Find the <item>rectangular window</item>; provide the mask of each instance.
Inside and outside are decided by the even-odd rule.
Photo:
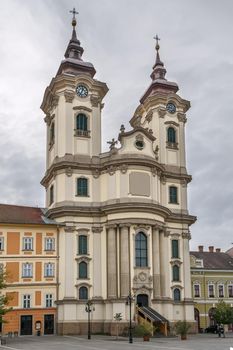
[[[55,239],[53,238],[45,238],[45,250],[47,251],[51,251],[55,250]]]
[[[51,294],[46,294],[45,303],[46,308],[53,307],[53,295]]]
[[[85,235],[79,235],[78,238],[78,254],[87,254],[87,236]]]
[[[224,296],[224,286],[222,285],[218,285],[218,294],[219,298],[223,298]]]
[[[228,293],[229,297],[233,297],[233,285],[228,285]]]
[[[194,297],[200,297],[200,285],[198,284],[194,284]]]
[[[28,295],[23,295],[23,308],[31,308],[31,295],[30,295],[26,294]]]
[[[0,237],[0,250],[4,250],[4,237]]]
[[[24,237],[23,240],[23,250],[33,250],[33,238],[31,237]]]
[[[33,274],[33,264],[31,263],[23,263],[22,266],[22,277],[28,278],[32,278]]]
[[[88,196],[88,179],[84,178],[78,178],[77,181],[77,196]]]
[[[179,241],[177,240],[172,240],[172,258],[179,258]]]
[[[169,189],[169,203],[176,204],[178,203],[177,194],[177,187],[173,186],[170,186]]]
[[[54,201],[54,187],[53,184],[50,188],[49,193],[49,200],[50,206]]]
[[[210,298],[214,298],[214,286],[215,285],[211,284],[209,285],[208,286],[208,293]]]
[[[54,277],[54,263],[46,263],[44,269],[44,273],[45,277]]]

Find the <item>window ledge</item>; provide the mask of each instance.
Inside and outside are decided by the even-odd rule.
[[[80,195],[76,194],[75,196],[77,197],[88,198],[91,196],[89,195]]]
[[[44,249],[45,252],[55,252],[57,250],[53,249]]]
[[[74,129],[74,136],[77,137],[86,138],[90,138],[90,130],[84,130]]]
[[[178,150],[178,143],[174,142],[176,143],[172,142],[168,142],[167,140],[166,144],[166,148],[168,148]]]
[[[28,251],[32,252],[35,250],[33,249],[22,249],[23,252],[30,252]]]
[[[179,202],[170,202],[169,200],[168,204],[180,205],[179,204]]]

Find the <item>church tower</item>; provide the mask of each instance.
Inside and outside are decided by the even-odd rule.
[[[87,329],[87,314],[85,310],[87,301],[96,307],[92,312],[92,332],[102,332],[113,333],[115,325],[114,317],[118,313],[122,314],[121,328],[128,326],[131,312],[136,323],[149,318],[152,323],[162,319],[161,332],[166,334],[167,328],[163,326],[170,324],[170,330],[177,320],[184,319],[194,325],[193,308],[191,294],[189,255],[189,226],[197,219],[190,215],[187,206],[187,184],[192,180],[186,169],[185,148],[185,132],[186,114],[191,104],[177,95],[178,85],[165,79],[166,70],[159,54],[158,36],[156,39],[156,58],[151,76],[152,82],[142,97],[139,105],[130,121],[132,129],[128,131],[121,125],[117,143],[113,138],[108,152],[101,153],[101,112],[104,105],[103,99],[108,90],[106,84],[95,79],[95,69],[92,64],[83,60],[83,49],[76,33],[76,13],[74,8],[72,22],[73,30],[71,39],[57,73],[46,89],[41,107],[44,112],[47,129],[47,165],[45,175],[41,182],[46,190],[47,217],[57,221],[59,225],[59,269],[58,273],[59,287],[57,304],[58,316],[57,330],[59,334],[85,333]]]

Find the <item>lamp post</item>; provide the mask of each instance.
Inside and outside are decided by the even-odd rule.
[[[91,320],[90,315],[92,311],[95,311],[95,309],[91,300],[88,300],[86,304],[85,310],[88,314],[88,339],[91,339]]]
[[[129,305],[129,343],[133,343],[132,330],[132,316],[131,309],[132,301],[134,300],[134,296],[130,292],[128,296],[127,295],[127,299],[126,304]]]

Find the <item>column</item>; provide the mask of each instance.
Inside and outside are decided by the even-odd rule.
[[[130,286],[130,281],[129,260],[129,226],[127,225],[121,225],[120,238],[120,293],[121,297],[125,297],[129,294]]]
[[[160,298],[161,294],[160,277],[160,233],[159,228],[155,226],[154,228],[153,226],[152,241],[152,247],[153,267],[153,297],[156,298]]]
[[[65,227],[64,231],[65,235],[65,261],[63,262],[65,266],[65,290],[64,297],[67,298],[75,298],[74,279],[75,274],[74,270],[75,266],[74,261],[74,254],[73,256],[74,248],[74,236],[75,238],[74,231],[75,229],[72,227]]]
[[[184,282],[183,280],[184,286],[184,299],[189,300],[192,298],[191,285],[190,263],[189,245],[189,241],[190,237],[191,237],[189,232],[184,232],[182,233],[183,241],[183,270]]]
[[[116,227],[114,226],[109,226],[107,236],[107,278],[108,298],[117,298],[117,265],[116,238]]]
[[[169,233],[165,231],[162,233],[161,231],[160,236],[160,250],[163,254],[160,254],[160,279],[161,293],[161,297],[169,297],[169,293],[170,279],[171,279],[170,274],[169,253],[168,237]]]
[[[94,249],[93,250],[93,298],[99,299],[103,298],[102,293],[102,271],[101,250],[101,233],[104,229],[101,227],[92,227],[93,237],[93,245]]]

